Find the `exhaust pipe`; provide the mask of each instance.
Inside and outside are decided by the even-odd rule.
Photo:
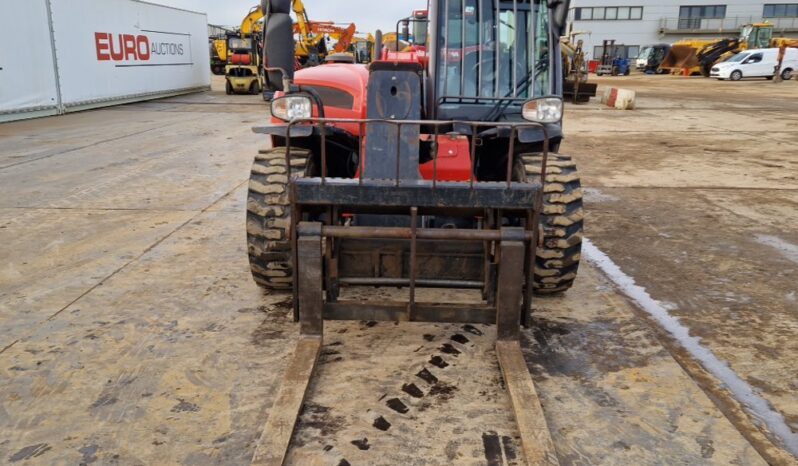
[[[262,0],[262,8],[265,16],[264,39],[264,65],[266,69],[266,86],[272,91],[287,91],[289,82],[293,82],[295,58],[295,46],[293,34],[293,22],[290,15],[293,0]]]
[[[375,34],[374,54],[372,60],[375,61],[382,60],[383,40],[383,35],[381,30],[377,30]]]

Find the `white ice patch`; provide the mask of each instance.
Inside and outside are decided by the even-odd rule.
[[[583,194],[586,201],[599,203],[604,202],[612,202],[619,201],[619,198],[610,194],[605,193],[595,188],[583,188]]]
[[[770,235],[760,235],[762,234],[756,236],[756,240],[761,244],[774,248],[785,257],[793,262],[798,263],[798,246],[783,240],[778,237]]]
[[[663,307],[666,311],[674,311],[678,309],[678,305],[675,303],[670,302],[666,301],[658,301],[658,302],[662,308]]]
[[[700,339],[690,335],[687,327],[681,324],[677,318],[671,315],[661,303],[653,299],[644,288],[636,284],[633,278],[627,275],[604,253],[591,242],[586,237],[583,241],[583,254],[588,261],[602,270],[621,291],[634,301],[687,350],[707,370],[723,383],[736,399],[746,407],[750,413],[765,424],[772,434],[780,440],[788,451],[798,457],[798,434],[792,432],[781,413],[777,411],[748,384],[733,371],[726,362],[722,361],[707,348],[701,345]]]

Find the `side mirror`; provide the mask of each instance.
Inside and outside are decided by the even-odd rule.
[[[549,9],[552,11],[552,26],[559,37],[565,35],[570,4],[570,0],[547,0]]]
[[[265,16],[264,41],[264,65],[268,70],[265,75],[268,88],[273,91],[287,91],[286,83],[293,81],[295,57],[295,47],[293,33],[293,22],[290,16],[293,0],[263,0],[261,5]]]

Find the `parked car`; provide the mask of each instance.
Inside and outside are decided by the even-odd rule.
[[[744,78],[755,78],[753,77],[772,79],[777,62],[779,48],[769,48],[767,49],[752,49],[741,52],[720,63],[715,64],[711,69],[710,76],[722,80],[728,79],[734,81],[738,81]],[[798,49],[791,48],[786,50],[781,73],[782,79],[789,80],[793,72],[798,69]]]

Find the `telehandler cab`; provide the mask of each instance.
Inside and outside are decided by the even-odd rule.
[[[559,48],[569,6],[568,0],[429,0],[426,50],[383,52],[378,33],[376,60],[369,65],[329,64],[294,72],[291,0],[264,0],[266,84],[276,91],[272,106],[272,125],[254,129],[271,137],[271,147],[256,156],[249,185],[247,228],[250,263],[255,281],[268,289],[293,289],[295,318],[300,322],[301,337],[256,450],[253,464],[282,464],[321,347],[323,320],[361,320],[496,323],[497,353],[521,434],[525,460],[530,464],[556,464],[557,458],[519,345],[520,325],[530,325],[532,295],[563,292],[573,285],[579,264],[583,223],[580,181],[572,158],[558,152],[562,136],[562,62]],[[416,302],[416,288],[474,289],[481,292],[482,302],[471,305]],[[409,302],[391,303],[345,300],[345,287],[400,287],[409,290]]]

